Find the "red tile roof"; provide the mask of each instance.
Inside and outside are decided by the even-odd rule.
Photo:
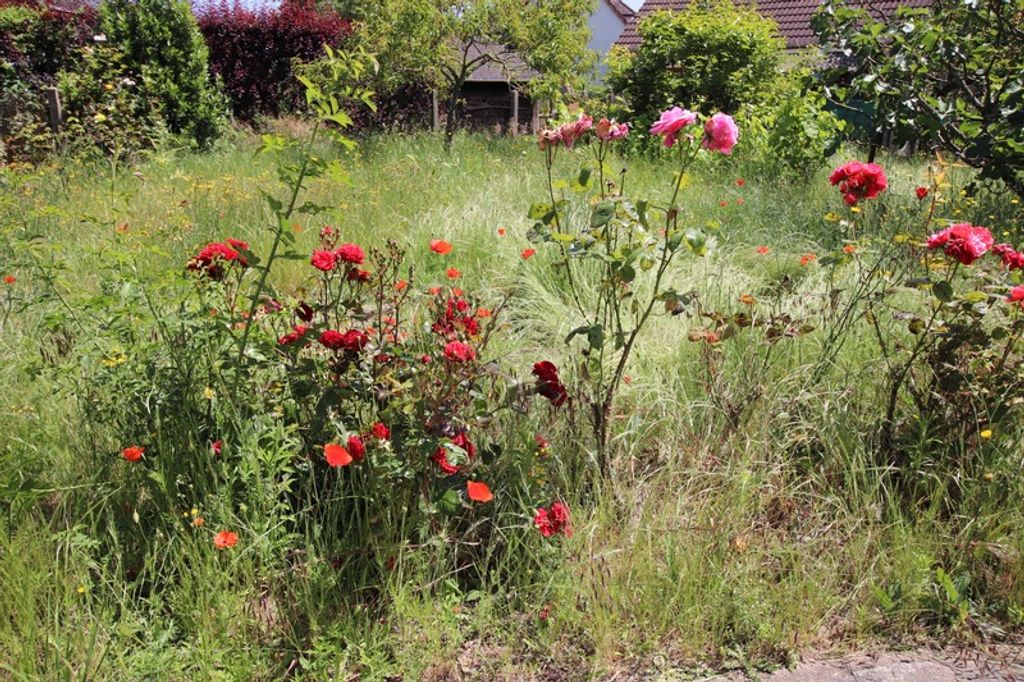
[[[817,41],[810,24],[811,17],[820,4],[820,0],[762,0],[758,3],[754,0],[733,0],[737,6],[753,6],[762,14],[775,20],[779,27],[780,34],[786,39],[788,49],[797,49],[812,45]],[[683,9],[687,5],[687,0],[647,0],[638,13],[627,24],[615,45],[634,49],[640,45],[641,41],[637,28],[639,22],[654,12],[667,10],[676,11]],[[933,0],[847,0],[849,5],[868,9],[875,17],[880,19],[892,14],[899,5],[914,7],[930,7]]]

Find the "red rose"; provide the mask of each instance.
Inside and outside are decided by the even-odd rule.
[[[1000,257],[1003,266],[1011,270],[1024,269],[1024,255],[1016,251],[1008,244],[999,244],[992,248],[993,252]]]
[[[188,262],[187,269],[201,274],[213,280],[218,280],[223,277],[226,266],[237,263],[244,268],[248,266],[246,258],[228,244],[215,242],[208,244],[195,256]]]
[[[957,260],[965,265],[969,265],[986,253],[993,245],[994,239],[990,231],[986,228],[973,226],[967,223],[953,225],[941,231],[930,236],[927,241],[927,249],[943,248],[946,255]]]
[[[336,266],[337,257],[334,252],[318,249],[313,251],[310,262],[316,268],[324,272],[332,272]]]
[[[391,435],[389,428],[384,424],[380,422],[376,422],[371,427],[372,436],[380,440],[389,440]]]
[[[447,360],[459,363],[471,361],[476,358],[476,352],[472,347],[464,343],[456,341],[452,341],[447,344],[444,349],[444,355]]]
[[[302,340],[308,330],[308,327],[301,325],[296,325],[293,329],[293,331],[283,335],[278,340],[278,344],[283,346],[292,344]]]
[[[458,472],[458,467],[450,463],[447,457],[447,449],[443,446],[438,446],[432,458],[432,459],[446,475],[451,475]]]
[[[476,448],[465,433],[461,433],[451,438],[452,444],[464,450],[469,458],[473,458],[477,452]]]
[[[1015,303],[1024,308],[1024,285],[1018,285],[1012,289],[1006,300],[1009,303]]]
[[[351,264],[359,265],[363,263],[365,258],[365,253],[361,247],[353,243],[346,243],[337,248],[334,253],[338,259]]]
[[[358,435],[353,435],[348,437],[346,448],[354,460],[357,461],[364,459],[366,452],[365,444]]]
[[[226,239],[226,243],[234,249],[246,251],[250,250],[250,246],[247,242],[231,238]]]
[[[830,183],[838,186],[844,200],[848,205],[853,206],[861,200],[874,198],[887,188],[887,179],[883,169],[875,164],[852,161],[834,170],[829,179]]]
[[[542,361],[534,364],[532,372],[537,379],[537,390],[539,394],[549,400],[553,406],[558,407],[562,405],[568,399],[568,394],[566,388],[559,380],[557,367],[549,361]]]
[[[547,509],[543,508],[539,508],[536,513],[533,522],[543,537],[550,537],[554,535],[555,531],[548,513]]]
[[[916,195],[919,200],[923,200],[929,193],[929,189],[925,187],[917,187],[915,191]]]

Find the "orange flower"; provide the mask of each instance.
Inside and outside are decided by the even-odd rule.
[[[350,453],[345,447],[339,444],[332,443],[324,446],[324,453],[327,463],[332,467],[346,466],[351,463],[353,459]]]
[[[847,254],[851,254],[855,252],[856,250],[856,246],[852,244],[847,244],[842,248],[843,252]]]
[[[746,186],[745,185],[745,179],[741,178],[740,178],[735,181],[735,184],[740,187]]]
[[[198,528],[204,526],[205,522],[204,518],[200,516],[197,516],[193,519],[192,524],[193,526]]]
[[[813,261],[816,260],[816,255],[812,253],[806,253],[801,257],[800,262],[801,266],[806,266]]]
[[[215,547],[219,550],[227,549],[236,545],[238,540],[237,534],[233,532],[224,530],[216,533],[213,540]]]
[[[430,241],[430,249],[436,253],[442,255],[446,255],[452,251],[453,247],[450,243],[444,240],[435,239]]]
[[[122,455],[124,459],[130,462],[137,462],[141,459],[145,451],[145,447],[134,445],[124,448],[122,451]]]
[[[740,296],[738,300],[742,303],[746,305],[753,305],[757,302],[755,297],[750,294],[745,293]]]
[[[5,284],[10,285],[14,284],[17,280],[15,276],[13,275],[6,275],[3,280]]]
[[[430,287],[427,291],[427,293],[433,296],[436,296],[440,294],[442,288],[434,286],[436,287]]]
[[[624,383],[628,384],[626,385],[631,385],[632,383],[632,377],[629,375],[624,375],[623,378]]]
[[[761,245],[756,248],[757,253],[762,255],[766,255],[770,252],[770,248],[769,247],[765,245]]]
[[[446,274],[448,278],[453,280],[459,278],[461,274],[457,268],[452,267],[447,269]]]
[[[521,253],[522,259],[526,260],[533,256],[536,252],[535,249],[529,248],[525,248]]]
[[[504,237],[506,234],[506,229],[502,227],[501,227],[497,229],[497,235],[500,237]]]
[[[485,503],[493,500],[493,495],[488,486],[484,482],[471,481],[467,481],[467,492],[469,499],[476,502]]]
[[[402,291],[406,289],[408,285],[407,281],[403,279],[398,281],[394,286],[395,290]]]
[[[452,289],[452,293],[454,296],[461,297],[464,293],[462,289],[457,287],[453,287]]]
[[[492,312],[489,308],[481,307],[476,312],[476,317],[483,319],[492,317]]]

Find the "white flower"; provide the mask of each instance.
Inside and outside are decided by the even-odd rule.
[[[94,43],[95,42],[106,42],[107,38],[105,34],[97,34],[93,36]]]

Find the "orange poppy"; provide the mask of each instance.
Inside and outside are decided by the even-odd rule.
[[[200,516],[196,516],[191,523],[195,527],[202,527],[205,523],[204,518]]]
[[[483,319],[489,318],[492,316],[492,312],[489,308],[481,307],[476,311],[476,317]]]
[[[5,284],[10,285],[14,284],[17,281],[15,276],[13,275],[5,275],[4,280]]]
[[[451,252],[453,248],[452,244],[444,240],[435,239],[430,241],[430,249],[436,253],[441,255],[445,255]]]
[[[469,499],[476,502],[485,503],[493,500],[493,495],[488,486],[484,482],[471,481],[467,481],[467,492]]]
[[[535,249],[528,248],[521,251],[521,256],[525,261],[531,257],[536,253]]]
[[[219,550],[221,550],[235,546],[238,541],[238,537],[236,533],[227,530],[216,533],[213,540],[215,547]]]
[[[506,235],[506,229],[502,227],[498,228],[497,232],[498,236],[503,237]]]
[[[352,462],[353,458],[347,449],[343,445],[332,443],[324,446],[324,453],[327,463],[332,467],[346,466]]]
[[[461,273],[457,268],[452,267],[447,269],[446,274],[449,279],[456,279],[460,277]]]
[[[770,248],[769,247],[765,245],[761,245],[756,248],[757,253],[762,255],[766,255],[770,252]]]
[[[738,300],[742,303],[746,305],[753,305],[757,302],[755,297],[748,293],[745,293],[740,296]]]
[[[439,295],[441,290],[440,287],[430,287],[427,291],[427,293],[433,296],[435,296]]]
[[[802,256],[800,261],[801,266],[806,266],[813,261],[816,260],[816,255],[812,253],[807,253]]]
[[[145,449],[144,447],[133,445],[134,446],[127,447],[122,450],[122,455],[124,459],[130,462],[136,462],[142,459]]]
[[[855,252],[856,250],[856,246],[852,244],[845,244],[842,250],[846,254],[851,254]]]
[[[407,281],[403,279],[398,281],[394,286],[395,290],[400,291],[406,289],[408,285]]]

